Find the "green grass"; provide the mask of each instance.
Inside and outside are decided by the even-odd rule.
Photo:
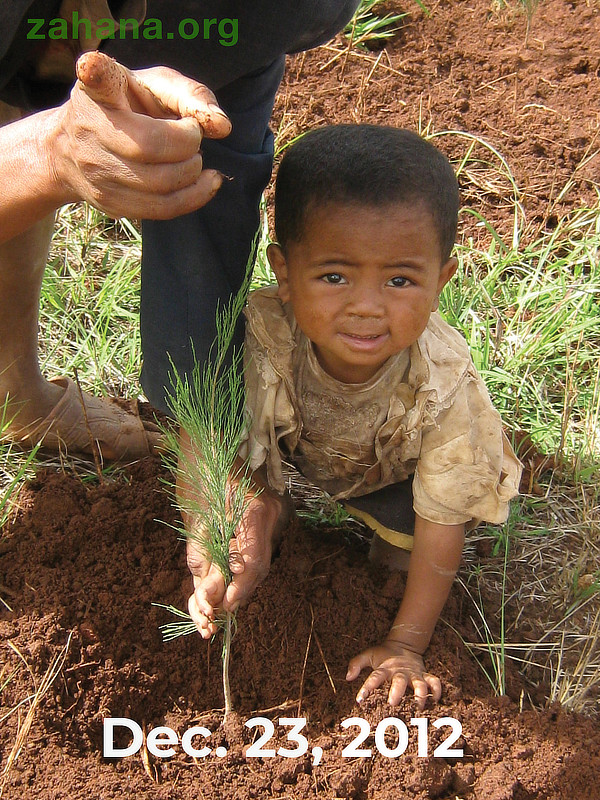
[[[377,13],[384,0],[362,0],[353,18],[344,29],[344,34],[350,41],[352,45],[361,48],[366,48],[384,44],[388,40],[393,37],[400,28],[408,14],[407,12],[398,14],[385,13],[382,17]]]
[[[474,361],[485,381],[495,404],[508,426],[528,431],[542,450],[565,456],[576,466],[581,477],[591,480],[597,469],[600,443],[598,425],[600,406],[598,371],[600,364],[600,209],[583,209],[560,221],[554,230],[540,233],[533,241],[515,246],[504,244],[498,236],[484,251],[467,241],[458,246],[459,270],[455,279],[447,285],[440,303],[441,312],[451,324],[461,330],[469,344]]]
[[[141,235],[135,226],[127,220],[113,222],[87,205],[67,207],[60,212],[52,249],[42,288],[40,326],[42,331],[40,357],[44,374],[71,375],[77,370],[82,387],[103,394],[135,396],[140,392],[138,379],[141,363],[141,353],[139,329],[139,310]]]

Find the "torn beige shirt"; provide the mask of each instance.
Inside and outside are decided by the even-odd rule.
[[[411,347],[389,359],[369,381],[363,384],[342,384],[321,369],[311,344],[298,327],[288,305],[281,302],[274,286],[251,293],[246,311],[245,375],[249,429],[241,454],[254,470],[266,462],[269,484],[280,493],[285,489],[281,458],[291,459],[306,477],[338,499],[362,495],[404,480],[414,472],[413,492],[415,512],[425,519],[442,524],[459,524],[476,518],[499,524],[507,518],[509,500],[518,493],[521,466],[503,432],[500,416],[492,405],[486,387],[476,371],[464,339],[436,313],[432,314],[425,331]]]

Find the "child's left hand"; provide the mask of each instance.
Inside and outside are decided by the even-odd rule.
[[[442,692],[440,679],[425,671],[424,663],[421,655],[409,649],[401,643],[387,639],[383,644],[368,649],[351,659],[345,680],[352,681],[358,677],[362,669],[369,667],[373,670],[360,689],[356,698],[359,703],[387,681],[391,682],[388,698],[389,705],[397,706],[405,693],[409,684],[412,688],[419,709],[424,709],[430,689],[434,701],[439,702]]]

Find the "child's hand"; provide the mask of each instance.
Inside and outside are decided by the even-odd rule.
[[[345,680],[352,681],[358,677],[362,669],[369,667],[373,670],[360,689],[356,698],[359,703],[387,681],[391,682],[388,698],[389,705],[397,706],[405,693],[409,684],[412,688],[419,709],[424,709],[430,689],[435,703],[441,699],[441,681],[435,676],[425,672],[424,663],[421,655],[410,650],[400,643],[387,639],[383,644],[368,649],[351,659]]]
[[[274,533],[282,510],[282,504],[279,496],[267,489],[250,499],[235,537],[230,543],[230,569],[234,576],[228,587],[218,569],[208,561],[201,547],[192,540],[188,540],[187,551],[188,565],[193,576],[194,592],[188,600],[188,610],[203,638],[209,638],[218,630],[214,621],[221,609],[233,612],[248,600],[258,584],[267,576],[270,567]]]

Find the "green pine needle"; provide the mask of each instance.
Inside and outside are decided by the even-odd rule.
[[[174,390],[167,398],[168,405],[179,425],[189,436],[192,453],[184,452],[180,445],[178,432],[166,428],[167,450],[164,460],[177,479],[170,488],[183,518],[194,521],[191,531],[182,525],[179,530],[183,537],[194,542],[218,569],[228,586],[232,579],[230,567],[230,545],[238,529],[251,497],[257,494],[251,483],[251,475],[247,465],[237,466],[238,453],[246,432],[246,421],[243,413],[245,397],[242,349],[232,345],[239,318],[247,298],[255,249],[253,248],[246,279],[237,295],[226,305],[217,309],[216,320],[217,335],[208,359],[203,365],[195,360],[191,376],[181,376],[172,364],[171,382]],[[223,660],[223,676],[226,716],[231,709],[228,670],[231,637],[235,628],[234,614],[227,613],[216,623],[224,629]],[[188,614],[168,607],[184,620],[161,626],[165,641],[194,632],[195,628]],[[178,484],[186,486],[186,491],[178,495],[175,488]]]

